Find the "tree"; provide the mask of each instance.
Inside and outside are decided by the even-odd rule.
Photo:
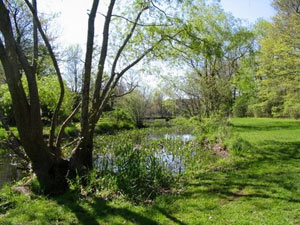
[[[106,76],[105,70],[109,51],[110,35],[110,27],[113,22],[113,11],[116,1],[110,0],[104,23],[101,49],[97,68],[94,88],[91,89],[92,62],[94,55],[94,42],[95,34],[94,25],[100,0],[94,0],[89,14],[86,49],[84,62],[81,103],[61,125],[57,137],[55,131],[59,123],[59,114],[63,101],[65,93],[61,70],[55,53],[39,19],[37,11],[37,5],[35,0],[31,4],[28,0],[24,0],[32,14],[33,22],[33,60],[29,60],[27,53],[18,42],[12,24],[11,13],[6,1],[0,0],[0,29],[1,33],[0,40],[0,59],[3,66],[12,101],[17,127],[22,145],[31,162],[33,170],[46,193],[56,193],[67,189],[67,176],[74,176],[75,172],[81,173],[93,167],[93,139],[95,126],[102,113],[116,86],[125,73],[137,64],[162,43],[166,39],[163,35],[154,33],[147,43],[137,40],[143,40],[137,37],[147,33],[144,29],[155,25],[156,17],[151,18],[152,26],[142,26],[149,18],[143,16],[147,10],[153,10],[163,18],[164,14],[152,0],[128,2],[127,7],[133,10],[135,18],[117,17],[126,22],[128,29],[124,29],[124,39],[119,39],[119,45],[115,50]],[[51,122],[50,134],[48,140],[44,140],[43,133],[43,126],[40,113],[40,98],[37,85],[37,70],[36,63],[38,59],[38,49],[37,32],[43,40],[50,57],[58,79],[60,90],[58,101]],[[81,129],[79,141],[68,159],[62,157],[61,143],[64,129],[80,107],[81,111]],[[21,80],[24,73],[28,87],[28,96],[21,81]],[[131,57],[124,57],[129,49],[136,49],[135,54],[131,54]]]
[[[66,68],[67,72],[66,75],[68,84],[73,92],[78,93],[80,90],[80,86],[82,85],[82,81],[81,77],[82,73],[81,68],[82,70],[82,60],[81,62],[82,55],[82,51],[79,45],[73,45],[68,47],[65,51],[66,57],[65,55]]]
[[[287,15],[294,14],[300,14],[300,1],[298,0],[274,0],[273,3],[274,8],[279,12]]]
[[[258,68],[257,75],[260,79],[257,103],[251,106],[252,110],[256,116],[292,117],[296,118],[300,118],[300,106],[299,102],[300,80],[299,74],[300,58],[300,50],[299,45],[300,35],[299,31],[300,27],[299,6],[299,1],[291,1],[277,0],[273,2],[278,12],[271,23],[265,26],[266,30],[264,34],[259,40],[260,50],[259,48],[258,63]]]
[[[219,4],[206,5],[204,1],[194,1],[194,4],[187,5],[186,9],[190,13],[182,18],[178,25],[183,27],[183,31],[171,42],[172,49],[169,53],[175,61],[176,66],[185,72],[176,80],[172,77],[169,81],[173,89],[176,89],[177,96],[181,98],[180,102],[184,107],[189,115],[194,115],[201,114],[208,116],[221,110],[229,113],[234,100],[235,87],[233,83],[233,79],[239,72],[241,59],[251,54],[253,47],[254,36],[252,32],[243,26],[240,21],[223,11]]]
[[[140,90],[134,90],[133,92],[128,95],[123,97],[124,98],[120,100],[118,104],[122,108],[127,112],[128,112],[133,122],[135,123],[136,127],[140,128],[144,127],[143,121],[144,121],[146,115],[146,111],[149,107],[150,103],[149,97],[146,96],[145,89],[143,92]]]

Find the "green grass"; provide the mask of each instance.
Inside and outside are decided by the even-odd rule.
[[[181,225],[190,224],[241,224],[266,224],[271,225],[300,224],[300,121],[293,120],[273,119],[238,118],[232,120],[232,132],[238,135],[243,139],[249,142],[251,148],[238,155],[233,155],[226,159],[220,159],[211,167],[197,171],[196,176],[186,181],[182,189],[176,193],[159,196],[152,205],[136,205],[121,199],[116,199],[112,201],[107,201],[96,196],[85,197],[72,193],[68,193],[58,198],[51,198],[34,196],[30,197],[20,195],[12,192],[7,188],[0,193],[0,214],[0,224],[147,224],[177,224]]]

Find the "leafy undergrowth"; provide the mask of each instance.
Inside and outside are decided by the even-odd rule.
[[[32,195],[26,196],[15,193],[8,187],[4,188],[0,194],[0,224],[178,224],[182,225],[189,224],[262,224],[300,224],[300,122],[293,120],[267,119],[246,119],[235,119],[231,120],[234,139],[226,144],[233,149],[229,157],[215,161],[213,166],[205,167],[200,167],[194,177],[184,181],[183,190],[169,194],[157,197],[152,205],[136,205],[120,198],[106,201],[102,198],[91,195],[84,197],[76,192],[70,192],[56,198],[50,198]]]

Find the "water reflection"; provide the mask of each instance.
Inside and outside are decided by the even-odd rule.
[[[166,139],[172,139],[170,140],[180,139],[185,142],[191,141],[195,139],[195,136],[194,136],[190,134],[165,134],[164,137]]]
[[[17,168],[18,164],[11,161],[10,157],[6,156],[1,156],[0,159],[0,189],[4,184],[9,183],[10,183],[19,179],[22,177],[22,171]]]
[[[154,156],[161,161],[161,163],[168,167],[172,172],[176,173],[180,173],[184,172],[185,168],[184,163],[184,156],[178,150],[178,154],[168,151],[167,147],[162,145],[159,149],[153,149],[154,152]],[[110,154],[101,155],[97,155],[95,158],[94,163],[95,167],[101,171],[107,171],[116,172],[119,170],[118,169],[115,162],[115,157],[113,154],[109,153]],[[186,143],[195,139],[194,135],[188,134],[164,134],[163,136],[165,140],[181,140],[185,143]],[[152,134],[148,137],[150,141],[151,140],[159,140],[158,136]]]

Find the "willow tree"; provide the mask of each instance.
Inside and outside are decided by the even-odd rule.
[[[82,172],[93,167],[92,155],[93,151],[93,139],[95,126],[102,114],[104,107],[110,98],[114,89],[124,74],[159,46],[166,39],[162,33],[155,33],[155,29],[148,29],[155,27],[158,16],[161,21],[168,22],[163,17],[167,15],[157,6],[159,2],[150,0],[127,2],[126,7],[127,12],[131,10],[132,14],[125,16],[114,15],[113,12],[116,5],[116,0],[109,0],[107,12],[104,16],[104,21],[101,47],[96,74],[95,83],[91,89],[92,73],[96,73],[92,67],[92,63],[95,59],[95,23],[96,15],[99,15],[99,0],[94,0],[89,14],[86,46],[81,93],[81,102],[67,119],[60,124],[59,113],[64,97],[64,84],[60,67],[55,53],[39,19],[36,0],[30,1],[24,0],[31,14],[34,26],[32,30],[33,44],[33,53],[28,55],[17,42],[14,30],[13,18],[8,6],[8,1],[0,0],[0,57],[4,70],[12,100],[15,118],[22,146],[31,163],[32,168],[45,192],[54,193],[64,191],[67,187],[66,177],[78,172]],[[37,82],[38,38],[42,39],[51,58],[60,86],[59,99],[52,119],[49,138],[45,141],[43,133],[43,126],[40,111],[40,99],[38,91]],[[77,145],[72,152],[69,158],[63,158],[61,145],[64,129],[78,110],[81,110],[81,130]],[[125,22],[127,26],[121,30],[125,32],[117,36],[118,39],[111,40],[111,28],[114,18]],[[21,80],[25,79],[28,85],[28,95]],[[130,56],[126,55],[127,49],[136,50]],[[125,7],[124,1],[118,1],[117,5]],[[152,13],[145,16],[145,11],[152,11]],[[118,43],[113,49],[111,46],[113,42]],[[57,136],[55,132],[56,128],[60,128]],[[152,35],[147,39],[145,35]]]
[[[222,111],[229,113],[234,100],[235,87],[233,83],[234,78],[240,71],[241,60],[251,54],[253,50],[254,35],[249,29],[243,26],[240,20],[225,12],[217,1],[213,1],[209,4],[202,0],[197,0],[183,8],[190,13],[184,14],[177,24],[183,27],[183,31],[177,37],[172,39],[171,46],[168,57],[174,60],[173,64],[180,68],[184,67],[183,73],[177,79],[165,77],[168,85],[174,90],[173,93],[177,98],[181,98],[180,103],[187,114],[192,116],[200,114],[207,116]]]

